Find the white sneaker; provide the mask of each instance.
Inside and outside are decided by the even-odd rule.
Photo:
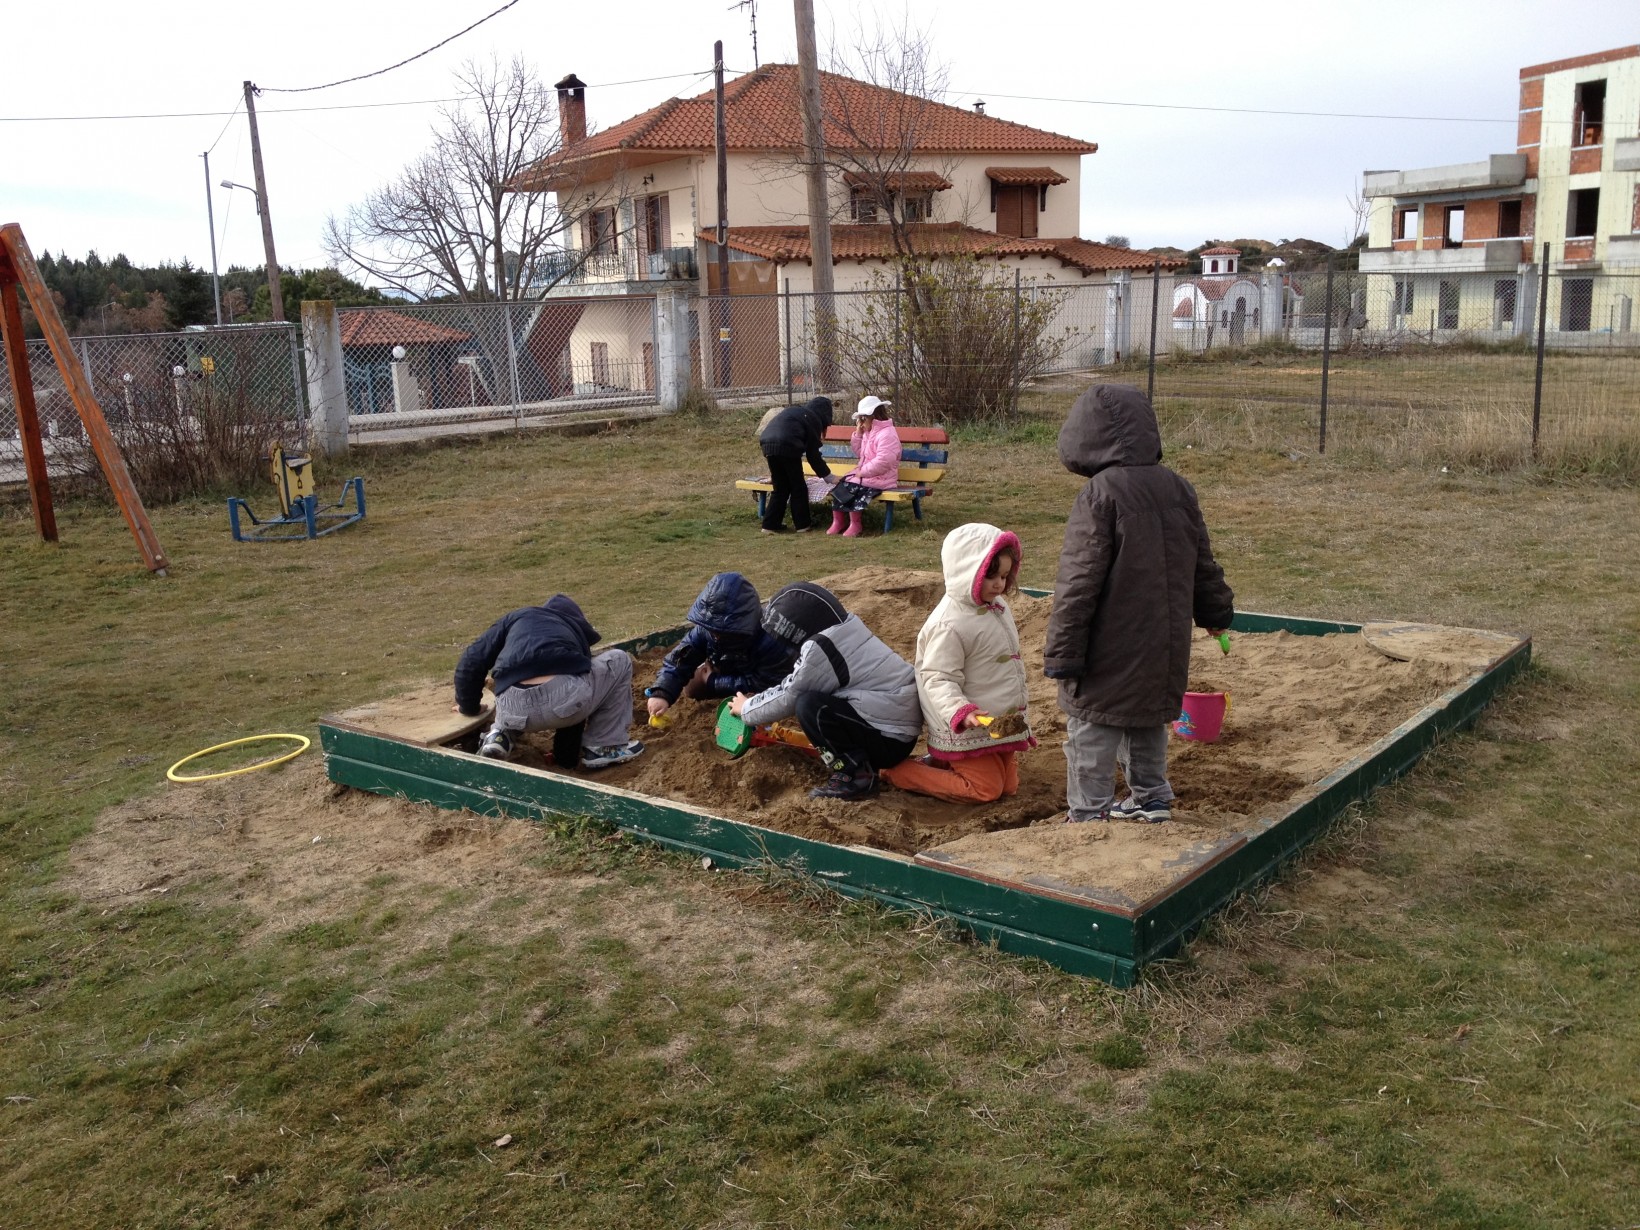
[[[581,767],[586,770],[596,770],[626,762],[636,758],[644,751],[644,744],[640,741],[634,740],[622,745],[612,745],[600,747],[588,747],[583,750]]]

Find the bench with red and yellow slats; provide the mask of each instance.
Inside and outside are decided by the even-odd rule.
[[[882,505],[884,514],[883,533],[891,531],[895,506],[909,502],[916,520],[922,518],[921,502],[945,475],[949,456],[947,432],[942,428],[905,427],[896,425],[895,432],[901,443],[901,462],[897,487],[883,491],[872,503]],[[833,475],[846,476],[859,464],[849,445],[853,430],[847,425],[834,425],[826,429],[821,451]],[[765,514],[767,496],[773,489],[769,477],[736,480],[735,489],[753,492],[758,518]],[[804,461],[804,473],[813,476],[813,469]]]

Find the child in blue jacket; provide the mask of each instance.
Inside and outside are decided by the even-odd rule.
[[[753,584],[736,571],[715,574],[697,597],[686,616],[692,627],[667,655],[653,684],[645,690],[649,716],[663,715],[682,695],[699,701],[728,697],[738,692],[757,693],[780,681],[789,672],[797,650],[763,629],[761,601]]]
[[[496,702],[493,724],[481,739],[480,756],[508,760],[520,735],[535,730],[565,731],[584,725],[585,746],[578,754],[582,768],[595,769],[632,759],[643,751],[643,743],[626,738],[632,715],[631,685],[634,662],[624,650],[610,649],[593,657],[590,647],[601,638],[572,599],[560,593],[541,605],[514,610],[495,622],[464,651],[454,673],[455,710],[469,716],[479,714],[485,675],[491,675]]]

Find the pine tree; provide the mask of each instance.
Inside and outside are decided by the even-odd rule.
[[[202,272],[185,259],[175,272],[172,291],[168,298],[168,326],[177,331],[185,326],[211,323],[214,317],[208,280]]]

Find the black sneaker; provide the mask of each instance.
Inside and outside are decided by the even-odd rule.
[[[1109,815],[1112,820],[1133,821],[1145,823],[1161,823],[1171,819],[1171,800],[1160,799],[1142,803],[1131,797],[1110,807]]]
[[[834,798],[846,800],[858,800],[866,798],[875,793],[877,786],[876,773],[868,767],[860,770],[844,769],[833,773],[824,784],[810,791],[810,798]]]
[[[641,741],[633,740],[623,745],[589,746],[583,749],[581,767],[586,770],[596,770],[627,762],[639,756],[644,751],[644,745]]]
[[[511,758],[514,748],[514,743],[510,735],[498,729],[490,729],[482,738],[477,754],[482,757],[506,761]]]

